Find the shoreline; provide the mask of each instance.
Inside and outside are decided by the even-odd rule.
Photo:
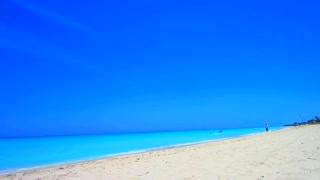
[[[269,130],[269,132],[259,132],[247,134],[242,135],[238,136],[224,138],[209,140],[200,141],[196,142],[179,144],[171,145],[162,147],[140,150],[132,151],[121,153],[106,155],[99,157],[92,158],[80,160],[69,161],[51,164],[42,165],[22,168],[12,169],[0,171],[0,177],[19,173],[25,173],[45,170],[53,168],[58,168],[70,166],[85,163],[99,161],[104,160],[115,159],[123,157],[127,157],[129,156],[142,154],[160,151],[168,150],[173,149],[177,149],[186,147],[199,146],[199,145],[213,143],[223,141],[234,140],[240,138],[248,137],[257,135],[261,134],[270,133],[292,129],[294,127],[282,127],[281,129],[273,130]]]

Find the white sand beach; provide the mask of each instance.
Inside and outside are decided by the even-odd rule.
[[[20,172],[0,176],[0,179],[109,179],[113,180],[128,179],[309,179],[320,179],[320,125],[309,125],[296,128],[290,128],[278,131],[268,132],[249,136],[230,139],[177,148],[161,150],[143,153],[98,160],[85,162],[59,167],[49,168],[28,172]]]

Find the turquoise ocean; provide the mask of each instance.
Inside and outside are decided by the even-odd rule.
[[[42,137],[22,138],[0,138],[0,172],[4,173],[12,170],[25,169],[63,163],[67,163],[115,156],[134,153],[142,152],[159,149],[176,147],[223,139],[258,133],[266,132],[264,128],[242,128],[240,129],[223,129],[222,133],[218,132],[221,130],[206,130],[184,131],[157,132],[139,133],[109,134],[89,135],[67,136]],[[270,127],[269,130],[278,130],[283,127]]]

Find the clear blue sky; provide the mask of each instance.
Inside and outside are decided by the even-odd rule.
[[[124,0],[117,1],[39,0],[0,0],[0,137],[57,135],[70,134],[131,132],[148,131],[248,127],[263,127],[265,123],[274,126],[300,121],[299,113],[308,120],[319,114],[320,100],[320,20],[319,1],[293,1],[264,0],[188,1],[159,0],[154,1]]]

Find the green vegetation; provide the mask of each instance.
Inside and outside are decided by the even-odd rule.
[[[307,125],[320,124],[320,120],[319,116],[314,116],[316,117],[312,119],[304,122],[294,122],[293,124],[283,125],[286,126],[292,126]]]

